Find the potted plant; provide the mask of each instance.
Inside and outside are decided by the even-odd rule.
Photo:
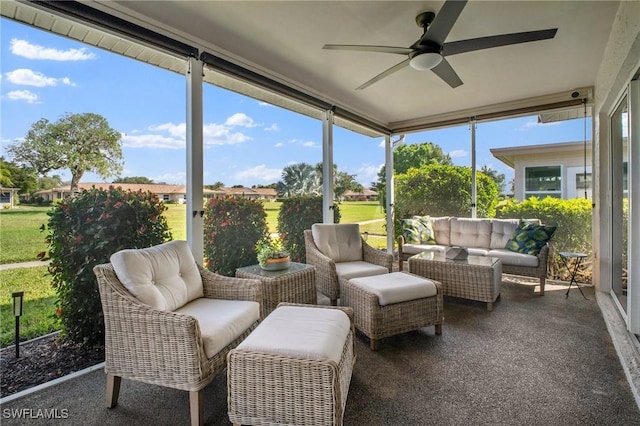
[[[258,241],[255,247],[258,261],[261,268],[265,270],[274,271],[290,268],[290,257],[288,252],[284,250],[282,240],[278,237],[273,238],[269,237]]]

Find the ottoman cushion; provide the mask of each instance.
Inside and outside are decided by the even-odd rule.
[[[388,274],[350,279],[350,283],[365,289],[378,296],[379,302],[381,306],[423,298],[432,297],[437,295],[437,289],[434,283],[427,279],[411,274],[400,272],[395,272]]]
[[[264,319],[260,325],[241,343],[237,346],[236,350],[257,352],[268,354],[307,359],[330,359],[339,364],[347,336],[351,328],[350,318],[342,311],[333,309],[291,306],[283,306],[276,309]]]

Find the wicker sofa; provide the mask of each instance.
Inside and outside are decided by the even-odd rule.
[[[538,278],[540,283],[540,294],[544,295],[545,282],[547,275],[547,263],[549,252],[549,244],[544,244],[537,255],[516,252],[505,248],[522,220],[517,219],[499,219],[483,218],[479,219],[452,217],[414,217],[412,220],[428,220],[432,228],[432,242],[406,243],[406,225],[410,220],[402,220],[403,226],[403,234],[398,239],[399,269],[402,270],[404,261],[414,255],[427,250],[445,252],[450,246],[458,246],[467,248],[469,255],[480,256],[488,256],[501,259],[503,273]],[[535,219],[526,221],[541,226],[540,221]]]

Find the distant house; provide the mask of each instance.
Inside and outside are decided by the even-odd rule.
[[[360,192],[355,192],[350,190],[346,191],[343,195],[343,199],[346,201],[374,201],[378,199],[378,193],[375,191],[367,188]]]
[[[12,188],[0,187],[0,208],[12,208],[15,204],[15,197],[17,193],[20,189],[18,188]]]
[[[514,196],[518,201],[534,196],[541,198],[548,196],[566,199],[585,197],[591,199],[592,193],[591,142],[587,142],[581,141],[498,148],[490,149],[493,156],[508,166],[514,169]]]
[[[94,187],[101,189],[107,189],[112,186],[115,187],[120,187],[124,190],[150,192],[156,194],[158,198],[166,202],[172,202],[182,204],[186,202],[186,185],[150,184],[135,184],[113,183],[80,183],[77,190],[80,191]],[[203,196],[208,199],[229,196],[239,198],[249,198],[267,200],[276,200],[276,193],[275,189],[269,188],[246,188],[222,188],[215,190],[203,188]],[[34,195],[42,197],[46,201],[52,201],[61,199],[71,194],[70,186],[67,185],[47,190],[39,191]]]

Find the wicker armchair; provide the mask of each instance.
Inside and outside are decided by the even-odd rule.
[[[221,276],[210,272],[199,265],[190,272],[194,274],[199,273],[202,283],[202,296],[173,311],[162,310],[143,303],[125,287],[114,270],[114,256],[110,264],[96,265],[93,270],[97,278],[104,315],[105,331],[105,371],[107,375],[107,405],[110,409],[117,405],[121,378],[133,380],[189,391],[190,399],[191,425],[203,425],[203,401],[204,389],[225,366],[227,353],[238,345],[260,322],[260,303],[262,299],[262,288],[259,280],[244,279]],[[212,336],[206,335],[218,326],[205,323],[208,316],[216,316],[206,305],[212,302],[240,308],[240,312],[251,310],[252,316],[243,320],[250,326],[238,328],[235,340],[218,342],[217,346],[226,345],[213,354],[209,354]],[[205,318],[197,319],[198,313],[190,314],[184,312],[190,306],[197,305]],[[229,322],[238,322],[237,318],[225,318]],[[157,247],[179,242],[174,241]],[[241,303],[227,301],[246,301]],[[178,275],[182,277],[182,270]]]
[[[313,224],[311,230],[304,230],[306,255],[306,263],[316,266],[316,283],[318,291],[329,298],[333,306],[337,305],[337,300],[340,296],[340,278],[349,279],[359,277],[388,273],[392,271],[393,256],[381,250],[376,249],[367,244],[361,237],[358,224]]]

